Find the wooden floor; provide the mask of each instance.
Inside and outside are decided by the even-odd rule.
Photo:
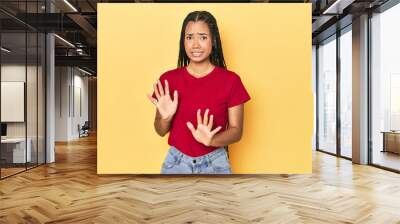
[[[2,178],[18,173],[26,170],[25,166],[24,168],[3,168],[5,167],[1,168],[1,178]]]
[[[237,223],[376,223],[400,223],[400,175],[369,166],[354,165],[349,161],[318,152],[314,154],[313,175],[291,175],[287,177],[278,175],[236,175],[225,177],[195,176],[175,177],[135,175],[96,176],[96,137],[90,137],[68,144],[56,144],[56,163],[39,167],[0,181],[0,223],[175,223],[210,223],[214,224]]]
[[[26,168],[24,164],[19,164],[18,167],[5,167],[7,168],[2,167],[1,170],[1,178],[5,178],[12,175],[25,171],[25,170],[34,168],[38,165],[35,163],[36,164],[30,163],[28,163]]]

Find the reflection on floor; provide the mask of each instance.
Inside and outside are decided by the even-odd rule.
[[[383,152],[376,150],[373,154],[373,164],[374,164],[386,167],[393,169],[400,170],[400,155],[398,154],[393,153],[389,152]]]
[[[10,164],[11,165],[8,165],[2,164],[3,167],[1,169],[1,178],[5,178],[6,177],[26,170],[25,165],[26,164],[18,164],[18,166]],[[36,166],[36,164],[32,163],[28,163],[27,165],[27,169],[29,169]]]

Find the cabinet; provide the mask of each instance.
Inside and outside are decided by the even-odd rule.
[[[400,132],[397,132],[392,131],[388,132],[382,132],[383,134],[383,152],[390,152],[400,154]]]

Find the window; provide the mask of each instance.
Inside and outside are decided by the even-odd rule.
[[[351,25],[342,31],[340,38],[340,119],[341,123],[340,128],[340,137],[341,141],[340,154],[345,157],[352,158],[352,38]]]
[[[336,36],[333,36],[325,42],[319,45],[318,52],[318,122],[318,149],[321,150],[332,153],[336,153]]]
[[[400,4],[399,4],[379,14],[374,14],[371,20],[371,61],[372,70],[371,73],[371,102],[372,107],[371,116],[372,123],[371,127],[372,143],[372,153],[371,155],[373,164],[393,169],[400,170],[400,137],[400,133],[391,132],[395,130],[400,130],[400,65],[399,61],[400,55],[400,33],[398,27],[398,23],[400,20]]]

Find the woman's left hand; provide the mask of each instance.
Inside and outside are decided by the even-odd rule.
[[[219,126],[213,130],[211,130],[213,125],[213,115],[210,116],[209,120],[208,115],[209,110],[207,109],[204,115],[204,116],[203,120],[201,116],[201,111],[199,108],[197,111],[197,126],[196,130],[191,122],[187,122],[187,126],[190,130],[191,131],[194,138],[199,142],[207,146],[210,146],[211,142],[211,141],[214,136],[221,128],[221,126]]]

